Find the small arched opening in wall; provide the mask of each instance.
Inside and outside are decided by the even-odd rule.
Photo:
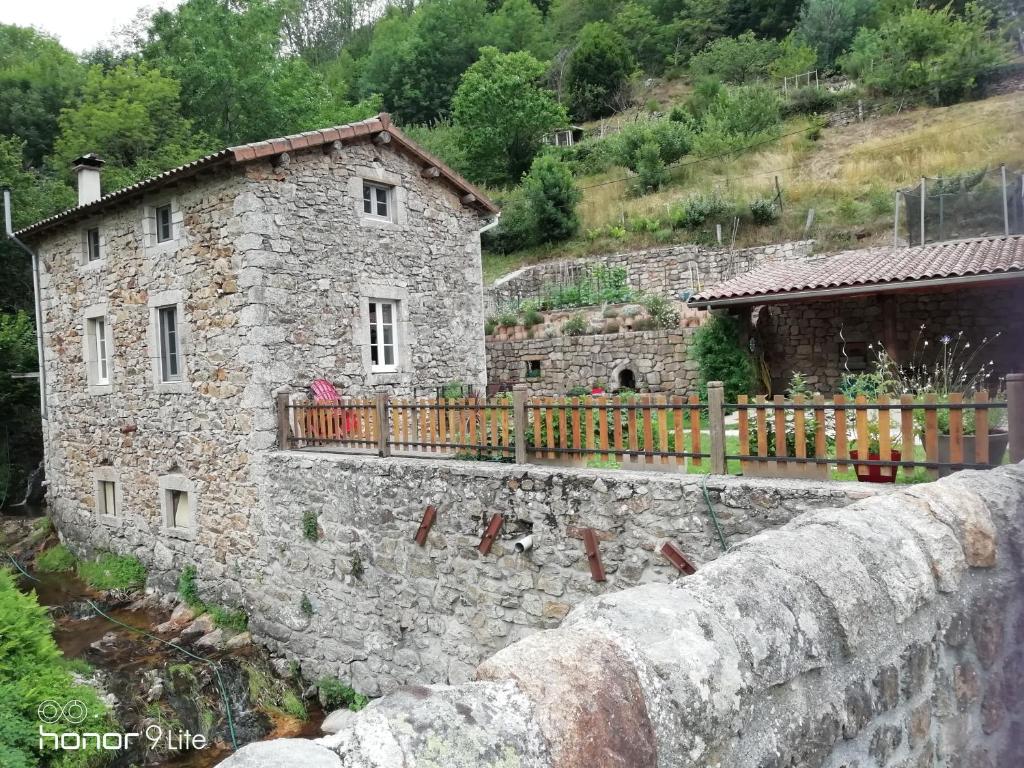
[[[626,360],[618,363],[611,372],[610,381],[613,390],[622,390],[620,389],[636,390],[638,384],[635,372],[630,361]]]

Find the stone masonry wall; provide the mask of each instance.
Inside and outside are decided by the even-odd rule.
[[[590,387],[598,383],[615,390],[618,386],[620,372],[627,369],[633,372],[638,390],[661,393],[686,394],[696,391],[698,373],[696,360],[688,359],[687,352],[694,329],[679,329],[672,330],[628,332],[582,336],[561,336],[520,340],[487,339],[488,386],[500,385],[503,390],[511,389],[515,384],[526,383],[531,394],[541,396],[560,396],[577,386]],[[540,360],[540,377],[526,377],[529,360]]]
[[[249,557],[257,544],[252,519],[260,503],[253,457],[276,444],[275,391],[302,391],[317,376],[333,380],[349,395],[385,388],[400,396],[458,379],[482,387],[485,370],[478,228],[487,220],[479,211],[464,206],[444,182],[422,178],[419,166],[394,150],[365,141],[330,154],[317,149],[293,154],[285,166],[262,162],[221,169],[122,204],[83,224],[64,226],[33,243],[41,256],[44,342],[50,418],[44,424],[50,508],[61,531],[78,552],[140,550],[160,585],[171,588],[183,567],[196,564],[210,581],[224,584],[222,598],[236,602],[243,596],[237,575],[260,564]],[[370,373],[365,305],[370,298],[399,300],[400,371],[383,375]],[[168,385],[157,382],[153,336],[154,303],[178,305],[185,380]],[[91,386],[84,357],[87,315],[104,316],[110,331],[111,384]],[[368,221],[362,216],[361,178],[395,184],[395,221]],[[161,481],[191,488],[192,527],[169,527],[161,509]],[[152,206],[172,204],[173,238],[157,244],[152,233]],[[117,515],[96,514],[96,479],[116,482]],[[84,231],[86,227],[100,227],[103,259],[83,264]]]
[[[946,335],[956,338],[959,333],[976,348],[988,337],[989,343],[974,361],[974,367],[992,360],[995,376],[1000,377],[1009,372],[1024,370],[1024,351],[1019,342],[1019,329],[1024,328],[1024,283],[1018,282],[1015,286],[964,288],[942,292],[893,295],[895,354],[901,363],[911,362],[919,336],[935,350],[939,338]],[[877,345],[885,339],[882,306],[883,299],[870,297],[781,304],[755,310],[766,361],[777,389],[784,386],[793,370],[809,375],[809,383],[827,392],[835,391],[844,369],[841,332],[847,343]],[[935,354],[919,346],[918,358],[932,361]]]
[[[590,267],[596,265],[627,268],[629,285],[643,292],[677,299],[682,291],[691,290],[691,269],[695,269],[703,285],[709,286],[768,262],[783,260],[802,260],[811,254],[814,241],[799,241],[735,250],[692,245],[682,245],[631,252],[612,253],[575,260],[548,262],[526,267],[501,278],[487,289],[487,313],[511,302],[542,295],[545,285],[574,280]]]
[[[279,766],[282,752],[326,768],[443,765],[447,768],[591,768],[596,765],[642,768],[1004,768],[1024,764],[1024,582],[1024,465],[980,472],[963,472],[935,483],[800,516],[781,528],[754,536],[689,577],[637,587],[584,601],[554,630],[539,632],[499,652],[478,667],[474,683],[401,689],[339,723],[339,731],[314,743],[297,740],[252,744],[220,765],[224,768]]]

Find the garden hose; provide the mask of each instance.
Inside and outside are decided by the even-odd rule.
[[[714,524],[721,547],[724,552],[729,552],[729,547],[726,541],[718,519],[713,507],[706,485],[709,475],[704,474],[701,485],[703,493],[708,509],[709,514]]]
[[[238,745],[231,712],[230,701],[217,664],[211,659],[197,655],[172,642],[164,640],[143,630],[124,623],[112,617],[99,608],[92,600],[85,599],[86,603],[101,616],[111,622],[133,632],[157,641],[182,653],[189,657],[209,664],[213,670],[222,696],[233,751],[237,751]],[[36,582],[41,581],[27,572],[10,553],[5,553],[18,570],[28,578]]]

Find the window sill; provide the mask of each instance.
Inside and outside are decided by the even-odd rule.
[[[192,392],[192,388],[190,384],[186,379],[181,381],[159,382],[155,383],[154,390],[159,394],[188,394]]]
[[[106,257],[100,257],[102,258],[90,261],[79,262],[78,269],[81,273],[86,273],[102,271],[106,265]]]
[[[391,218],[379,217],[363,213],[360,217],[360,221],[365,224],[376,226],[386,229],[398,229],[399,225]]]
[[[157,257],[175,253],[179,250],[184,247],[185,243],[179,238],[166,241],[148,243],[145,247],[145,255],[148,257]]]
[[[98,520],[103,524],[113,527],[122,527],[125,518],[102,513],[97,515]]]
[[[191,528],[173,527],[166,527],[162,530],[167,537],[188,541],[194,541],[196,536],[195,530]]]
[[[113,390],[112,384],[89,384],[87,388],[88,394],[91,396],[103,396],[112,394]]]

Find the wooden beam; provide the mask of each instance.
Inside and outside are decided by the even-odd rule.
[[[437,178],[440,174],[440,169],[435,166],[430,166],[425,168],[421,171],[421,175],[425,178]]]
[[[391,134],[386,131],[382,131],[374,136],[373,140],[375,144],[380,145],[384,145],[388,144],[391,140]]]

